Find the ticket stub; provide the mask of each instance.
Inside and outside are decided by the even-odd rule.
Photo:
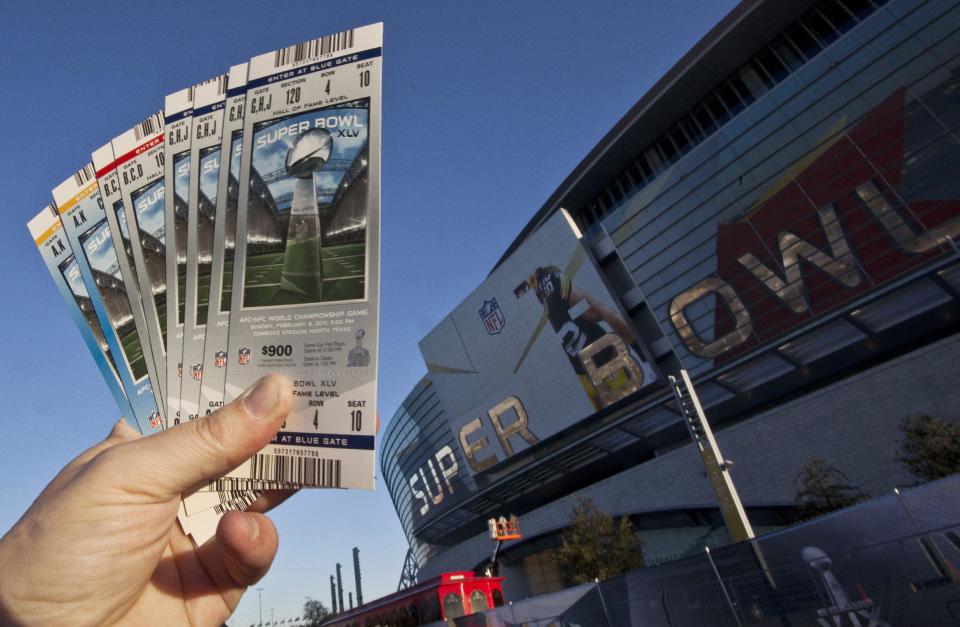
[[[201,413],[199,401],[204,365],[203,361],[214,238],[215,212],[220,165],[222,125],[228,77],[226,74],[194,87],[191,137],[187,227],[186,232],[186,266],[184,301],[180,305],[185,311],[183,323],[183,362],[185,366],[180,386],[180,418],[191,420],[214,411],[216,407],[205,407]],[[256,492],[221,492],[216,500],[204,499],[204,492],[185,499],[185,511],[193,516],[200,507],[217,509],[220,513],[227,510],[243,508],[258,497]],[[178,185],[176,176],[174,186]]]
[[[220,163],[216,193],[216,206],[208,307],[204,347],[203,374],[201,381],[200,410],[203,414],[223,405],[225,379],[228,357],[228,332],[231,298],[237,210],[239,190],[239,174],[247,68],[247,63],[231,66],[228,78],[228,86],[221,128]]]
[[[114,361],[86,286],[81,276],[79,267],[54,205],[50,204],[28,222],[28,229],[68,309],[121,412],[132,425],[137,426],[129,403],[127,399]]]
[[[150,380],[146,356],[136,329],[130,297],[120,269],[118,254],[112,237],[92,164],[89,164],[55,187],[53,194],[68,239],[75,254],[75,258],[90,299],[102,323],[101,328],[136,422],[141,432],[146,435],[162,430],[163,422],[157,407]],[[132,301],[137,304],[136,293]]]
[[[117,254],[121,276],[129,297],[133,319],[152,385],[156,404],[166,425],[165,405],[162,393],[161,374],[162,363],[158,365],[154,348],[151,344],[140,291],[140,284],[136,271],[130,232],[120,191],[120,187],[112,145],[108,143],[93,152],[92,160],[107,221]]]
[[[162,389],[166,389],[166,300],[167,296],[166,273],[166,245],[164,211],[164,153],[163,114],[159,111],[112,140],[111,144],[115,159],[112,165],[116,170],[122,204],[127,209],[126,218],[130,230],[132,249],[148,333],[148,340],[153,350]],[[168,413],[166,417],[167,424],[177,424],[179,419]],[[172,401],[162,392],[168,407]]]
[[[167,413],[176,425],[187,417],[181,413],[181,390],[184,367],[182,358],[183,350],[187,256],[188,201],[190,178],[192,107],[195,87],[189,87],[166,96],[164,108],[164,209],[166,300],[166,382]]]
[[[225,400],[230,400],[266,373],[279,372],[294,382],[294,405],[284,426],[267,447],[215,485],[222,487],[249,485],[250,478],[262,485],[292,483],[310,487],[374,488],[374,457],[379,278],[380,104],[382,23],[326,36],[255,57],[249,62],[244,123]]]
[[[147,339],[149,335],[146,324],[133,252],[133,244],[120,191],[120,187],[112,145],[108,143],[93,152],[93,162],[111,238],[116,244],[118,262],[123,282],[127,289],[135,325],[151,381],[158,381],[153,351]],[[238,508],[251,499],[247,493],[222,493],[202,492],[187,496],[183,503],[185,513],[191,515],[228,504],[230,508]],[[156,398],[157,406],[163,408],[162,398]]]
[[[192,501],[204,494],[198,492],[184,500],[178,513],[178,519],[184,532],[192,537],[199,546],[214,536],[221,516],[230,509],[244,510],[259,496],[255,493],[245,493],[233,503],[216,505],[203,511],[191,511],[190,506]],[[211,496],[213,493],[204,493]]]
[[[191,138],[186,249],[185,305],[183,355],[186,376],[181,379],[181,413],[191,420],[211,412],[214,408],[200,408],[200,393],[204,372],[204,349],[212,263],[217,188],[220,166],[222,123],[228,76],[224,74],[211,81],[196,86],[194,94]]]

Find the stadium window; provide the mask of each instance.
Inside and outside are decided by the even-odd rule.
[[[802,25],[817,38],[820,43],[825,47],[837,39],[839,35],[830,23],[815,9],[807,14],[802,21]]]
[[[686,154],[689,150],[690,141],[679,124],[674,126],[672,130],[668,133],[670,138],[676,147],[679,154],[681,155]]]
[[[641,171],[643,175],[643,179],[645,183],[654,177],[653,170],[651,165],[646,158],[645,155],[641,155],[636,158],[636,163],[638,167]]]
[[[694,112],[694,117],[702,130],[705,136],[709,136],[717,127],[717,124],[707,108],[701,104],[696,109]]]
[[[690,139],[691,143],[694,145],[698,144],[703,138],[703,134],[696,121],[691,114],[687,113],[681,120],[679,124],[681,128]]]
[[[601,214],[606,213],[611,207],[610,202],[605,193],[601,192],[597,197],[597,202],[601,209]]]
[[[716,122],[717,127],[721,126],[730,118],[729,113],[723,103],[715,93],[711,93],[704,101],[704,105],[708,110]]]
[[[855,19],[843,6],[840,2],[834,1],[825,4],[818,9],[822,16],[826,20],[840,33],[845,33],[851,29],[856,23]]]
[[[573,214],[574,220],[581,232],[585,231],[590,225],[592,220],[590,212],[588,208],[584,207],[579,211]]]
[[[625,195],[629,195],[630,193],[637,184],[630,173],[629,169],[623,171],[618,179],[619,184],[624,191]]]
[[[562,590],[564,587],[553,549],[539,552],[522,558],[523,571],[527,581],[528,591],[534,596]]]
[[[628,170],[630,174],[632,180],[635,181],[635,186],[642,186],[645,182],[645,178],[639,166],[638,162],[635,158],[631,163]]]
[[[615,206],[623,199],[624,195],[623,191],[616,180],[613,180],[608,183],[607,188],[608,192],[612,199],[612,205]]]
[[[804,62],[803,58],[793,44],[784,36],[780,35],[771,42],[771,48],[781,62],[788,70],[788,74],[799,68]]]
[[[718,96],[727,108],[731,117],[737,114],[745,108],[745,105],[727,81],[720,85],[716,92]]]
[[[504,602],[502,593],[499,589],[495,588],[492,592],[494,607],[499,607],[503,606]]]
[[[821,47],[817,41],[803,25],[802,22],[798,22],[787,29],[785,35],[795,46],[806,60],[810,60],[820,52]]]
[[[665,164],[669,165],[676,161],[678,157],[678,152],[669,135],[664,135],[659,139],[657,143],[664,157]]]
[[[747,65],[740,69],[737,74],[729,79],[734,87],[743,97],[746,102],[751,103],[764,94],[767,90],[767,85],[756,68],[751,65]]]
[[[757,98],[775,85],[775,81],[771,78],[757,58],[755,56],[746,67],[749,69],[740,76],[750,88],[755,88],[759,91],[755,94]],[[759,81],[754,87],[753,81]]]
[[[727,81],[732,89],[739,97],[744,106],[747,106],[756,100],[751,89],[743,82],[738,74],[736,75],[732,75]]]
[[[643,154],[650,166],[654,177],[656,177],[664,168],[664,164],[663,159],[659,153],[656,145],[650,145]]]
[[[773,51],[768,47],[763,50],[757,57],[758,62],[775,83],[778,83],[788,76],[790,72],[788,68],[784,65]]]
[[[599,210],[597,206],[593,205],[590,213],[588,222],[589,222],[588,226],[592,225],[599,221],[603,215]]]
[[[875,5],[869,0],[843,0],[844,8],[855,18],[862,21],[864,19],[875,11]]]

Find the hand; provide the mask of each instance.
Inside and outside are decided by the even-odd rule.
[[[272,374],[259,381],[234,402],[205,417],[145,438],[121,421],[106,439],[80,455],[59,473],[0,542],[0,624],[103,624],[107,623],[221,625],[235,609],[246,587],[258,581],[268,570],[279,546],[276,528],[264,513],[290,493],[266,493],[245,512],[230,512],[222,517],[215,536],[199,548],[182,532],[176,520],[181,495],[235,468],[269,442],[286,418],[291,406],[290,382]]]

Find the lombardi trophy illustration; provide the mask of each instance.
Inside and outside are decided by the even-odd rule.
[[[333,140],[329,131],[324,128],[314,128],[297,137],[289,149],[285,161],[286,172],[295,177],[292,202],[290,209],[288,232],[280,284],[280,289],[296,293],[302,297],[304,302],[316,302],[322,298],[323,269],[321,253],[322,237],[314,174],[325,166],[331,156]]]

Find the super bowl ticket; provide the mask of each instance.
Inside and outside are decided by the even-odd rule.
[[[107,221],[117,253],[121,277],[130,298],[132,314],[154,393],[155,401],[166,426],[165,404],[160,381],[163,364],[158,362],[154,354],[155,350],[150,341],[133,253],[133,245],[122,199],[112,146],[109,142],[92,153],[92,160]]]
[[[223,404],[227,362],[228,334],[239,188],[239,172],[247,67],[247,62],[230,67],[227,90],[222,119],[219,170],[215,196],[214,239],[211,264],[200,400],[200,411],[204,414],[217,408]]]
[[[61,183],[53,191],[53,197],[90,299],[101,323],[101,329],[122,384],[139,430],[145,435],[161,431],[163,424],[153,392],[148,369],[148,357],[143,348],[136,328],[130,297],[120,269],[118,255],[107,220],[93,166],[89,164]],[[131,302],[138,305],[136,296]]]
[[[136,423],[117,371],[114,360],[102,331],[101,326],[76,259],[54,205],[49,204],[28,222],[28,229],[46,266],[101,373],[122,414],[136,427]]]
[[[271,443],[216,486],[247,486],[252,478],[260,486],[375,488],[376,379],[379,288],[380,99],[382,44],[382,23],[332,34],[252,58],[248,69],[233,280],[225,400],[231,400],[269,371],[281,373],[294,383],[294,403],[288,419]]]
[[[126,210],[126,217],[148,334],[147,340],[152,348],[157,368],[158,383],[164,390],[166,386],[166,238],[164,216],[164,121],[162,112],[157,112],[111,141],[115,161],[104,168],[116,171],[116,180],[119,185],[122,205]],[[166,416],[167,424],[176,424],[180,421],[168,412]],[[172,401],[163,393],[168,406]]]
[[[227,85],[227,74],[197,86],[194,93],[191,138],[186,249],[185,307],[183,352],[184,374],[181,385],[181,411],[191,420],[213,409],[200,407],[200,393],[204,371],[204,350],[212,268],[217,191],[220,163],[223,108]]]
[[[185,292],[187,261],[187,231],[189,182],[190,177],[192,104],[195,87],[188,87],[166,96],[164,108],[164,166],[163,170],[166,296],[165,306],[166,340],[166,383],[167,413],[176,425],[187,417],[181,413],[181,389],[183,378],[183,336],[185,313]]]

